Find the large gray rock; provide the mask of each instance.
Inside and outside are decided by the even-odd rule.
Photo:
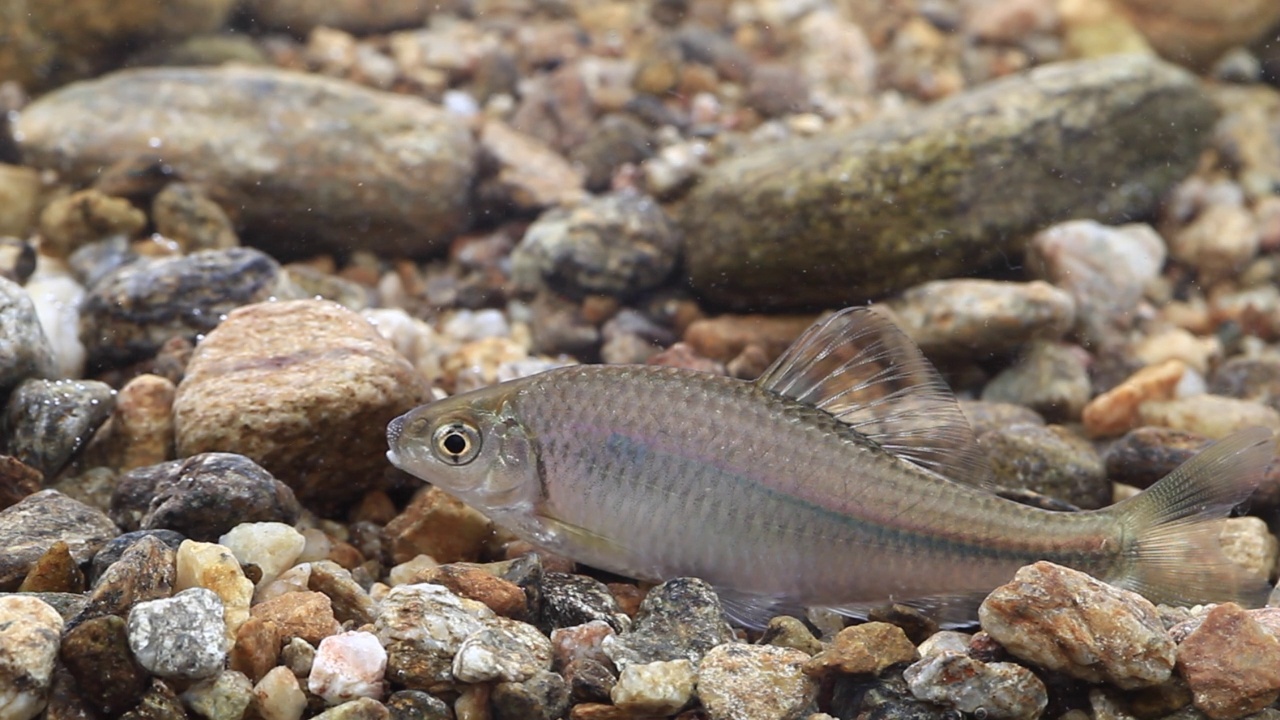
[[[739,307],[836,306],[886,294],[927,280],[974,272],[1006,254],[1019,252],[1025,233],[1072,217],[1114,221],[1147,213],[1172,183],[1190,172],[1215,119],[1215,109],[1193,76],[1175,67],[1141,55],[1042,66],[1028,73],[996,81],[913,114],[873,122],[853,130],[758,150],[719,164],[690,195],[683,212],[686,264],[693,288],[715,303]]]
[[[467,200],[475,163],[473,138],[462,120],[421,99],[371,90],[340,80],[273,69],[223,67],[215,68],[156,68],[125,71],[62,88],[31,103],[16,125],[25,164],[55,169],[69,182],[90,182],[105,168],[127,158],[159,155],[182,179],[204,186],[224,207],[237,209],[245,241],[282,254],[295,256],[356,246],[378,253],[420,255],[440,249],[465,223]]]

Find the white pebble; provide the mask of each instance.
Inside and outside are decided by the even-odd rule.
[[[241,523],[219,538],[219,543],[229,549],[241,564],[258,566],[262,576],[258,583],[259,587],[269,583],[296,563],[306,544],[303,534],[287,524],[276,522]]]
[[[277,666],[266,673],[252,691],[257,700],[257,709],[263,720],[299,720],[306,707],[306,696],[299,684],[296,676],[287,667]]]
[[[367,632],[355,631],[342,633],[324,638],[317,649],[308,681],[308,689],[332,705],[343,703],[359,697],[379,698],[382,693],[387,654],[377,637]]]
[[[181,543],[176,554],[177,577],[174,589],[180,591],[198,587],[207,589],[216,593],[222,602],[228,642],[233,644],[237,630],[249,617],[249,610],[254,590],[253,583],[244,576],[239,562],[228,548],[219,544],[199,542],[187,539]]]
[[[46,705],[52,673],[59,649],[63,620],[54,608],[40,600],[30,596],[9,595],[0,597],[0,628],[4,629],[0,639],[0,718],[7,720],[29,720],[39,715]]]
[[[43,255],[38,255],[36,271],[24,286],[33,303],[41,325],[53,351],[56,369],[60,378],[83,378],[87,351],[79,338],[80,306],[86,292],[84,287],[77,281],[63,262]]]
[[[689,701],[694,689],[695,673],[692,663],[686,659],[629,665],[623,669],[611,693],[611,699],[616,706],[625,711],[641,714],[667,715],[675,713]]]

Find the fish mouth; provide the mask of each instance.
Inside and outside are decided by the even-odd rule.
[[[396,449],[398,446],[402,434],[404,423],[404,415],[394,419],[388,424],[386,432],[388,446],[389,446],[386,456],[389,462],[398,467],[400,466]]]

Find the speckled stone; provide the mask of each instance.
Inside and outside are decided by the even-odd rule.
[[[901,296],[888,303],[899,325],[928,356],[947,355],[977,357],[1014,350],[1033,340],[1058,340],[1070,329],[1075,321],[1075,301],[1068,293],[1040,280],[1027,283],[972,279],[956,279],[929,282],[906,290]]]
[[[111,501],[111,516],[126,529],[170,529],[197,541],[212,541],[242,522],[275,521],[290,524],[296,521],[301,510],[291,490],[258,465],[244,456],[227,453],[206,453],[134,470],[121,476]]]
[[[214,592],[202,588],[193,588],[167,598],[136,603],[129,611],[127,626],[129,645],[137,661],[154,675],[165,678],[200,679],[213,676],[221,671],[226,655],[227,644],[222,604]]]
[[[110,539],[119,534],[118,527],[101,511],[74,500],[54,490],[45,490],[26,497],[20,502],[0,512],[0,591],[16,589],[33,565],[55,542],[65,541],[77,563],[86,563]]]
[[[360,626],[374,622],[377,615],[377,604],[365,589],[354,578],[351,572],[331,561],[323,560],[310,563],[311,570],[307,582],[307,587],[312,591],[321,593],[330,599],[334,615],[339,622]]]
[[[1152,604],[1135,593],[1110,586],[1083,573],[1045,562],[1037,562],[1018,571],[1014,581],[993,591],[978,609],[983,629],[1013,655],[1035,665],[1090,682],[1108,682],[1120,688],[1131,689],[1160,685],[1170,677],[1175,659],[1175,648]]]
[[[452,708],[442,700],[425,692],[413,690],[402,690],[391,694],[386,703],[393,720],[454,720],[454,714]]]
[[[132,710],[120,716],[120,720],[186,720],[188,716],[178,696],[168,682],[159,678],[152,678],[151,686],[143,695],[138,705]]]
[[[1018,424],[984,433],[977,442],[986,450],[993,474],[993,480],[999,486],[1016,490],[1028,490],[1084,508],[1099,508],[1110,504],[1112,490],[1101,459],[1090,444],[1063,427]]]
[[[115,405],[116,392],[106,383],[89,380],[52,380],[30,379],[19,384],[9,397],[5,410],[2,430],[6,437],[5,448],[8,453],[50,477],[56,475],[84,445],[111,413]]]
[[[202,680],[188,687],[181,695],[184,706],[200,717],[206,720],[240,720],[248,709],[253,699],[253,683],[242,674],[233,670],[225,670],[212,677]]]
[[[1177,648],[1177,671],[1186,681],[1192,692],[1196,708],[1214,720],[1234,720],[1259,711],[1271,704],[1280,696],[1280,641],[1235,603],[1225,603],[1210,610],[1201,624],[1186,637]]]
[[[172,405],[176,388],[173,382],[167,378],[152,374],[142,374],[128,381],[115,397],[114,411],[99,435],[86,451],[86,456],[100,465],[122,471],[158,464],[174,458],[174,434]]]
[[[811,658],[804,652],[781,647],[729,643],[715,647],[704,656],[698,672],[697,693],[711,720],[796,720],[812,709],[818,690],[818,682],[801,671],[802,667]]]
[[[1208,392],[1225,396],[1251,400],[1269,405],[1275,409],[1280,410],[1280,359],[1273,357],[1234,357],[1227,360],[1217,367],[1209,378]]]
[[[1036,720],[1048,704],[1048,694],[1043,682],[1025,667],[1012,663],[984,663],[961,653],[943,652],[926,658],[905,669],[904,677],[913,694],[920,699],[953,708],[967,714],[982,712],[993,720]]]
[[[55,199],[44,208],[40,216],[41,252],[60,258],[66,258],[83,245],[117,235],[130,239],[136,237],[147,224],[147,216],[124,198],[109,196],[92,188]]]
[[[153,198],[151,216],[158,233],[177,242],[186,253],[204,250],[220,250],[238,246],[239,242],[233,223],[223,208],[208,197],[198,186],[182,182],[175,182],[167,185]]]
[[[811,675],[820,677],[835,673],[847,675],[862,675],[877,676],[892,666],[912,662],[919,657],[916,647],[900,627],[881,622],[870,622],[842,629],[828,648],[813,656],[804,666],[805,672]]]
[[[176,579],[176,552],[159,538],[148,536],[136,540],[103,572],[94,585],[85,608],[68,624],[73,626],[86,620],[107,615],[127,616],[131,608],[139,602],[167,598],[172,594]]]
[[[144,537],[153,537],[159,540],[175,552],[186,538],[179,533],[169,530],[159,530],[144,530],[128,532],[113,538],[105,544],[94,554],[90,567],[89,579],[91,584],[96,584],[109,567],[122,557],[125,551]]]
[[[58,169],[61,178],[71,183],[92,181],[101,169],[129,157],[155,154],[151,138],[163,138],[163,159],[177,177],[217,190],[226,207],[237,208],[245,242],[294,255],[349,248],[352,228],[359,228],[362,248],[387,255],[421,255],[440,248],[465,225],[468,193],[475,167],[474,142],[463,119],[417,97],[379,92],[342,80],[275,69],[226,66],[203,68],[145,68],[122,71],[46,94],[25,108],[17,124],[24,160],[33,167]],[[332,129],[342,127],[343,143],[333,143]]]
[[[555,572],[545,572],[537,586],[540,609],[538,626],[548,634],[559,628],[571,627],[598,620],[607,624],[616,632],[623,632],[631,628],[631,620],[622,611],[608,587],[599,581],[586,576]]]
[[[718,598],[706,582],[694,578],[675,578],[652,588],[642,603],[632,631],[605,638],[603,645],[605,652],[620,669],[630,664],[685,659],[696,665],[705,653],[714,647],[736,639],[726,620]]]
[[[136,662],[129,648],[125,620],[117,615],[105,615],[85,621],[67,632],[63,638],[60,653],[61,660],[78,684],[80,693],[96,707],[109,716],[115,716],[135,706],[149,685],[149,673]]]
[[[485,622],[496,616],[482,603],[457,597],[442,586],[428,584],[401,585],[392,589],[382,601],[375,625],[375,633],[388,651],[387,678],[408,688],[433,692],[454,689],[455,681],[452,672],[452,661],[464,640],[485,627]]]
[[[180,456],[212,451],[236,452],[251,458],[292,487],[301,502],[324,514],[345,512],[385,471],[385,424],[430,398],[425,380],[364,318],[329,301],[304,300],[259,304],[236,310],[196,348],[174,402],[177,451]]]
[[[519,620],[525,619],[528,607],[528,600],[524,591],[516,584],[503,579],[480,567],[463,564],[446,564],[416,573],[405,582],[412,583],[422,582],[443,585],[459,596],[483,602],[498,615]]]
[[[5,329],[0,335],[0,396],[25,379],[35,377],[56,377],[57,372],[52,349],[39,321],[34,304],[23,287],[6,278],[0,277],[0,326]]]
[[[358,698],[350,702],[343,703],[314,716],[314,720],[387,720],[391,717],[388,709],[380,702],[371,698]]]
[[[252,247],[197,252],[186,256],[143,260],[123,266],[92,285],[81,307],[81,339],[88,353],[90,367],[112,367],[150,358],[172,337],[182,337],[191,341],[213,330],[229,312],[238,307],[265,300],[282,292],[280,266],[274,259]]]
[[[717,304],[759,307],[838,305],[982,268],[1005,252],[1020,252],[1023,235],[1048,221],[1102,208],[1103,220],[1146,214],[1171,184],[1191,171],[1216,112],[1191,74],[1147,57],[1129,55],[1048,65],[988,83],[911,114],[871,122],[801,142],[771,145],[718,164],[689,195],[682,216],[688,274],[695,290]],[[1149,133],[1150,116],[1167,118],[1174,131],[1156,138]],[[1065,184],[1061,175],[1089,180]],[[1045,174],[1046,164],[1059,172]]]
[[[0,627],[4,628],[4,642],[0,643],[0,715],[8,720],[29,720],[39,715],[46,705],[59,648],[60,634],[64,622],[56,610],[38,599],[25,596],[0,596]]]
[[[569,705],[569,693],[565,681],[559,674],[540,669],[530,678],[521,682],[500,682],[493,686],[490,702],[493,720],[555,720],[564,717]]]
[[[512,255],[512,276],[519,285],[529,288],[548,287],[567,295],[604,294],[625,298],[659,285],[674,270],[679,248],[679,233],[653,198],[633,193],[618,193],[590,199],[573,207],[550,209],[531,225]]]
[[[552,645],[550,640],[533,626],[517,621],[499,617],[487,622],[487,627],[467,637],[460,646],[453,660],[453,675],[458,680],[466,683],[495,682],[522,682],[531,678],[540,670],[550,670],[552,662]]]

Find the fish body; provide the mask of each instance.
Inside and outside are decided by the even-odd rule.
[[[932,367],[892,324],[870,310],[846,310],[814,327],[756,383],[661,366],[585,366],[561,368],[422,406],[390,424],[389,457],[394,464],[454,494],[523,538],[586,564],[648,581],[695,575],[715,585],[736,620],[757,626],[774,614],[821,606],[855,616],[884,601],[917,602],[940,608],[946,616],[972,611],[974,600],[1012,578],[1018,568],[1038,560],[1051,560],[1168,602],[1236,599],[1255,605],[1266,584],[1242,575],[1222,556],[1211,524],[1248,495],[1271,457],[1271,433],[1252,429],[1214,446],[1147,492],[1109,509],[1078,513],[1051,512],[1005,500],[982,486],[986,466],[957,405]]]

